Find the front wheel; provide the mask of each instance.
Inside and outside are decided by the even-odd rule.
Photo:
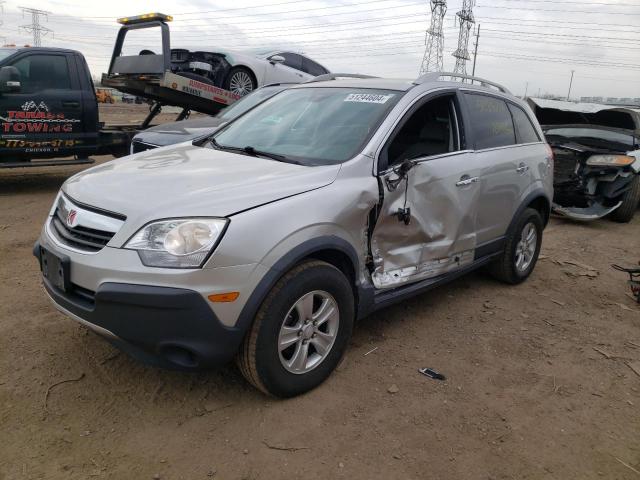
[[[244,377],[257,388],[268,394],[280,397],[290,397],[304,393],[314,388],[324,381],[337,366],[345,351],[352,332],[354,317],[354,296],[348,280],[338,269],[327,263],[319,261],[309,261],[294,268],[282,277],[266,297],[238,353],[237,362]]]
[[[620,223],[627,223],[631,221],[635,215],[635,214],[640,202],[640,174],[636,174],[630,185],[630,189],[625,192],[622,197],[622,204],[608,216],[613,221]]]
[[[527,279],[533,270],[537,261],[542,242],[543,222],[539,212],[531,208],[526,208],[518,219],[511,231],[507,233],[504,250],[500,256],[489,265],[489,271],[496,279],[509,284],[518,284]]]
[[[257,84],[252,73],[247,68],[241,67],[233,67],[230,71],[224,83],[224,88],[242,97],[248,94],[257,88]]]

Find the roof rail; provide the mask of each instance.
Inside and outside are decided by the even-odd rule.
[[[506,87],[491,81],[474,76],[449,72],[429,72],[416,79],[413,83],[419,85],[427,82],[436,81],[443,77],[460,78],[463,82],[468,79],[471,83],[476,82],[483,86],[490,86],[495,88],[501,92],[509,94],[511,93]]]
[[[318,82],[322,81],[335,80],[339,78],[352,78],[365,79],[380,78],[378,77],[363,74],[341,73],[329,73],[327,74],[319,75],[309,80],[304,83],[309,83]]]

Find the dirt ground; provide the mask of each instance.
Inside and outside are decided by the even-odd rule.
[[[324,385],[304,396],[284,401],[268,398],[248,386],[233,366],[197,374],[164,371],[139,364],[52,308],[42,291],[37,264],[30,251],[60,184],[80,166],[0,171],[0,479],[209,479],[347,478],[352,479],[640,479],[640,376],[627,364],[640,361],[640,307],[629,298],[625,276],[609,268],[611,263],[633,264],[640,260],[640,215],[628,226],[602,221],[579,225],[554,218],[545,232],[542,257],[531,279],[518,287],[503,286],[478,273],[373,315],[358,325],[345,361]],[[432,367],[448,376],[443,383],[418,374],[419,367]]]

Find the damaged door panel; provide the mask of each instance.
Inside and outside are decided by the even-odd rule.
[[[457,105],[454,94],[444,94],[417,105],[405,118],[382,151],[380,163],[390,167],[380,175],[383,199],[371,242],[373,266],[372,280],[376,288],[391,288],[402,284],[440,275],[473,262],[476,243],[476,210],[480,194],[480,169],[474,167],[473,152],[460,151],[461,141]]]
[[[472,152],[461,152],[419,162],[401,179],[395,170],[383,175],[384,201],[374,232],[372,243],[374,270],[372,277],[376,288],[385,288],[440,275],[473,262],[476,243],[476,210],[480,197],[479,170],[470,170],[468,166]]]

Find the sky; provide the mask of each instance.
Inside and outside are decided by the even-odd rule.
[[[32,35],[19,27],[31,22],[30,16],[23,16],[20,6],[42,9],[51,12],[40,21],[50,32],[42,38],[42,45],[78,49],[86,56],[94,77],[98,77],[107,69],[118,27],[115,18],[155,11],[174,15],[171,25],[171,47],[195,47],[201,50],[232,49],[285,49],[304,53],[334,72],[354,72],[394,78],[416,78],[425,49],[425,32],[432,16],[427,0],[234,0],[184,0],[180,2],[163,0],[111,0],[107,2],[91,0],[6,0],[0,11],[0,42],[20,44],[32,43]],[[570,96],[576,99],[582,96],[623,97],[640,98],[640,0],[477,0],[473,13],[480,28],[476,75],[502,84],[518,95],[552,94],[567,96],[572,69],[575,73]],[[444,25],[444,70],[452,71],[456,60],[451,55],[457,45],[459,27],[455,19],[463,0],[449,0]],[[158,34],[148,30],[129,37],[127,47],[135,51],[156,46]],[[475,39],[472,35],[469,48],[472,52]],[[471,74],[472,60],[466,66]]]

